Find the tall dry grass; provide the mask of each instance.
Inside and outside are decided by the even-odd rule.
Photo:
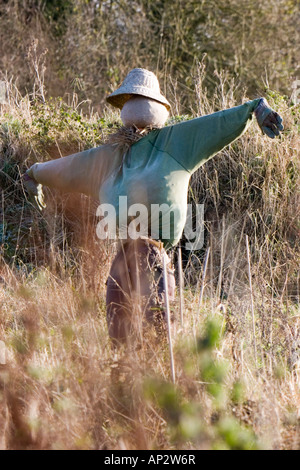
[[[176,320],[172,327],[177,385],[172,385],[167,342],[156,339],[150,331],[143,344],[114,352],[108,338],[105,315],[105,281],[115,248],[96,239],[93,203],[84,197],[72,198],[47,192],[47,210],[41,215],[29,202],[19,177],[31,163],[99,145],[117,123],[117,115],[106,114],[105,119],[90,111],[89,115],[82,114],[75,95],[68,105],[61,100],[43,100],[41,85],[37,86],[33,95],[22,96],[10,81],[8,105],[1,107],[1,218],[0,339],[5,343],[6,363],[0,365],[0,443],[4,449],[299,449],[299,188],[299,108],[274,92],[268,91],[268,100],[284,117],[286,129],[281,139],[274,142],[261,135],[255,123],[242,138],[213,159],[194,176],[190,189],[190,199],[205,204],[206,235],[203,251],[185,254],[184,273],[185,278],[183,324],[179,323],[179,298],[173,307]],[[212,100],[208,100],[204,87],[202,63],[198,76],[195,115],[236,104],[234,83],[219,74],[219,85]],[[209,249],[204,278],[203,260]],[[183,117],[173,116],[175,122]],[[250,248],[247,256],[247,239]]]
[[[253,93],[263,90],[264,84],[285,94],[291,94],[292,81],[299,77],[299,4],[297,0],[272,0],[268,3],[258,0],[207,0],[202,2],[174,0],[109,0],[105,1],[87,0],[28,0],[24,2],[12,0],[0,2],[0,80],[5,73],[17,80],[22,93],[31,91],[34,82],[32,75],[34,68],[27,51],[32,42],[38,40],[38,53],[46,52],[47,64],[45,72],[49,94],[53,96],[62,96],[76,91],[81,99],[91,99],[95,108],[102,109],[109,86],[115,87],[131,68],[139,66],[151,69],[158,74],[164,91],[174,106],[176,99],[172,97],[169,76],[176,83],[180,92],[181,113],[187,111],[194,101],[194,78],[199,60],[205,52],[208,58],[208,72],[206,82],[209,95],[213,96],[217,81],[214,76],[214,69],[226,69],[234,80],[241,96],[244,86]]]

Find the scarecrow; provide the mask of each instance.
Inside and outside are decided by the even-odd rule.
[[[24,185],[43,208],[42,185],[68,192],[81,192],[115,209],[117,228],[123,233],[117,253],[112,263],[108,280],[106,300],[108,332],[114,342],[125,342],[142,323],[158,325],[164,324],[164,287],[166,285],[170,299],[174,298],[175,286],[174,272],[167,251],[171,247],[175,246],[181,238],[186,219],[188,186],[192,174],[209,159],[244,133],[254,114],[263,133],[274,139],[283,129],[281,117],[270,108],[265,98],[258,98],[235,107],[173,125],[164,126],[169,115],[170,104],[161,93],[157,77],[148,70],[136,68],[131,70],[119,88],[107,97],[108,103],[120,109],[123,126],[107,144],[48,162],[34,164],[24,175]],[[132,220],[129,213],[125,214],[121,207],[125,196],[128,207],[145,207],[144,217],[139,218],[140,227],[148,227],[147,232],[140,230],[140,236],[123,236]],[[163,262],[167,265],[167,279],[163,280]],[[141,316],[136,314],[136,305],[140,306]],[[152,211],[154,207],[162,210]]]

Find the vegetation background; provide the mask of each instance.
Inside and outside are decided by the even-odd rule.
[[[0,256],[0,398],[0,448],[11,449],[300,449],[299,330],[300,201],[299,124],[300,112],[295,84],[299,78],[299,1],[207,0],[118,1],[74,0],[0,0],[0,79],[6,83],[7,96],[0,106]],[[177,384],[171,382],[167,341],[158,341],[152,331],[137,347],[113,353],[107,333],[105,315],[105,280],[116,247],[95,238],[95,202],[81,195],[63,195],[47,190],[47,207],[41,214],[27,197],[20,176],[32,163],[62,156],[102,144],[120,123],[118,114],[105,105],[105,96],[116,87],[131,68],[139,66],[151,69],[159,76],[161,86],[172,105],[171,123],[235,105],[261,95],[284,117],[285,129],[281,138],[272,141],[261,134],[255,122],[243,137],[223,151],[195,174],[189,189],[189,200],[205,204],[205,246],[197,253],[184,253],[184,310],[181,324],[178,298],[172,309],[176,320],[172,326]]]

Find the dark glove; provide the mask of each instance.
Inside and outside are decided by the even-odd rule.
[[[29,195],[29,198],[34,205],[40,210],[45,209],[46,205],[44,201],[44,196],[42,188],[42,185],[38,183],[35,179],[31,177],[26,173],[22,176],[23,182],[23,183]]]
[[[273,139],[274,138],[280,135],[280,133],[284,128],[282,124],[283,121],[280,115],[272,109],[270,107],[266,99],[262,97],[254,112],[259,126],[264,134]]]

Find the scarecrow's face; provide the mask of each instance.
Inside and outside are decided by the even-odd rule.
[[[138,128],[144,128],[148,126],[155,127],[163,127],[169,115],[169,112],[165,106],[157,101],[139,95],[135,95],[130,98],[124,105],[121,111],[121,117],[123,124],[127,127],[135,126]]]

